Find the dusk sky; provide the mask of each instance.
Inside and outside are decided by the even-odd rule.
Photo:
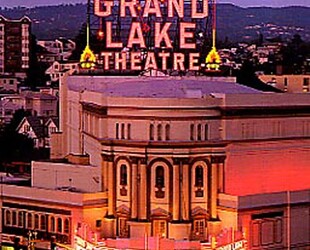
[[[276,7],[285,6],[296,5],[309,6],[310,8],[310,0],[218,0],[219,3],[233,3],[237,5],[246,7],[249,6],[267,6]],[[0,6],[3,7],[25,6],[30,7],[38,5],[55,5],[63,3],[78,3],[82,2],[86,3],[88,1],[86,0],[0,0]]]

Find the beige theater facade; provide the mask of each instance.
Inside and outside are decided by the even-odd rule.
[[[247,240],[250,249],[270,249],[288,246],[308,247],[310,240],[306,233],[310,228],[309,223],[303,223],[297,230],[303,233],[303,240],[289,233],[297,223],[286,219],[292,214],[286,207],[293,206],[295,212],[300,210],[303,221],[309,221],[310,217],[309,203],[310,163],[310,97],[304,94],[284,94],[264,93],[223,79],[199,78],[145,78],[135,77],[129,78],[76,75],[63,78],[61,82],[61,132],[55,135],[52,142],[52,156],[58,159],[69,154],[89,155],[91,165],[101,168],[101,191],[107,193],[108,201],[102,215],[89,219],[93,231],[99,230],[95,222],[100,220],[100,236],[104,238],[135,238],[153,236],[177,240],[198,240],[206,242],[229,228],[243,233]],[[284,200],[286,191],[295,198],[291,200]],[[276,233],[271,237],[266,237],[271,231]],[[264,219],[275,222],[263,224]],[[276,198],[268,199],[274,195],[280,193]]]

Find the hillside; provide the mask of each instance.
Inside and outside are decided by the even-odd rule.
[[[220,4],[218,8],[218,34],[222,39],[226,36],[231,40],[236,41],[249,40],[258,38],[258,34],[261,33],[266,37],[275,37],[280,36],[283,38],[291,38],[294,34],[299,33],[305,40],[310,41],[310,7],[296,7],[274,8],[261,7],[251,8],[243,8],[235,6],[231,4]]]
[[[251,8],[243,8],[230,4],[218,4],[218,35],[220,39],[228,39],[231,41],[244,41],[257,39],[260,32],[265,37],[275,37],[280,36],[285,39],[293,36],[294,34],[299,33],[304,40],[310,41],[310,25],[309,21],[310,11],[310,7],[296,7],[274,8],[261,7]],[[33,21],[32,32],[40,39],[51,39],[61,36],[71,38],[76,36],[86,18],[86,4],[76,4],[74,5],[65,5],[41,7],[29,8],[18,7],[11,9],[1,9],[0,13],[6,17],[11,18],[18,18],[24,15],[28,15]]]

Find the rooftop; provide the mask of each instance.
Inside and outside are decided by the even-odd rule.
[[[192,77],[181,78],[179,77],[158,77],[154,78],[148,77],[117,77],[95,76],[70,76],[68,79],[68,86],[70,90],[77,91],[82,91],[84,90],[98,92],[110,97],[130,97],[153,98],[201,98],[213,94],[250,94],[261,93],[261,92],[252,88],[232,82],[228,82],[220,78]]]

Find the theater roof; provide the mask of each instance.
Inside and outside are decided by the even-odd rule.
[[[214,94],[249,94],[262,93],[262,92],[243,85],[232,82],[218,81],[211,80],[208,78],[203,78],[189,77],[185,78],[173,77],[130,77],[126,78],[122,77],[89,76],[88,76],[72,76],[68,78],[68,86],[70,90],[79,91],[87,90],[88,91],[98,92],[110,97],[131,97],[154,98],[202,98]]]

